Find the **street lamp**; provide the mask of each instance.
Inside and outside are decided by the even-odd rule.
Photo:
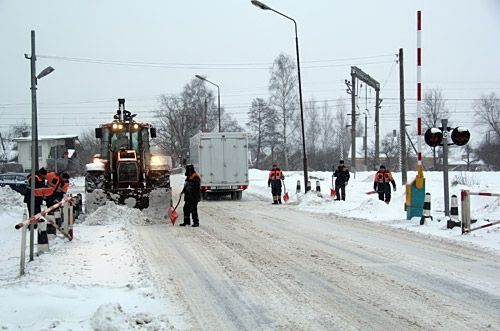
[[[217,87],[218,93],[218,118],[219,132],[221,132],[221,120],[220,103],[220,89],[219,85],[216,84],[199,75],[195,75],[195,77],[199,79],[207,82]]]
[[[31,85],[32,111],[32,147],[31,154],[32,158],[31,163],[31,181],[30,185],[31,189],[30,200],[30,216],[35,216],[35,173],[38,168],[38,141],[37,118],[37,102],[36,100],[37,80],[42,78],[54,71],[54,68],[49,66],[36,75],[36,63],[35,40],[35,31],[31,30],[31,56],[25,53],[25,58],[30,60],[31,74]],[[34,231],[34,224],[30,224],[30,261],[34,260],[33,259]]]
[[[304,182],[305,192],[307,193],[309,187],[307,186],[308,180],[308,172],[307,159],[305,139],[305,131],[304,124],[303,105],[302,97],[301,78],[300,68],[299,51],[299,45],[298,40],[297,25],[296,21],[292,18],[282,13],[277,11],[263,3],[257,0],[251,0],[251,3],[257,7],[263,10],[269,10],[274,12],[290,20],[294,23],[295,31],[296,50],[297,64],[298,75],[299,91],[300,111],[301,123],[303,155],[303,160]]]

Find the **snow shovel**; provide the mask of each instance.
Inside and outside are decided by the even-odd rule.
[[[373,191],[366,192],[367,196],[368,195],[374,194],[379,192],[373,190]]]
[[[284,180],[282,181],[283,183],[284,190],[285,192],[283,196],[283,199],[286,203],[289,199],[289,196],[287,191],[286,188]]]
[[[182,196],[183,193],[181,192],[179,199],[175,207],[169,207],[168,212],[169,217],[171,221],[172,225],[175,225],[175,223],[178,217],[178,213],[176,212],[176,208],[177,208],[181,200]]]
[[[330,191],[330,195],[331,197],[335,197],[336,195],[336,191],[334,187],[334,178],[332,174],[332,187]]]

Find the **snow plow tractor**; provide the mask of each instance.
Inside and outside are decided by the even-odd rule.
[[[113,201],[118,204],[141,209],[156,207],[166,210],[171,204],[170,171],[169,165],[166,161],[166,156],[152,155],[150,148],[150,138],[156,138],[156,129],[149,124],[134,121],[136,115],[125,109],[125,99],[118,99],[119,107],[112,122],[100,125],[95,131],[96,138],[100,139],[100,154],[95,155],[92,163],[86,165],[85,188],[86,192],[85,207],[87,213],[93,211],[108,201]]]

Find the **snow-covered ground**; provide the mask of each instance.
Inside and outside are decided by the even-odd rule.
[[[335,201],[330,195],[330,190],[332,186],[332,172],[309,172],[313,192],[319,179],[321,190],[321,195],[296,193],[297,180],[301,181],[303,192],[303,172],[285,172],[285,185],[290,197],[288,203],[303,211],[314,213],[329,214],[363,219],[413,231],[452,239],[457,241],[500,252],[500,225],[490,227],[473,232],[467,235],[462,235],[459,227],[447,230],[444,212],[444,199],[443,176],[441,172],[428,172],[424,173],[426,180],[426,192],[431,193],[431,214],[433,221],[427,220],[423,226],[419,225],[420,219],[406,220],[406,212],[404,211],[405,189],[401,184],[401,173],[392,173],[397,185],[397,191],[392,193],[392,200],[389,205],[379,201],[377,194],[365,194],[373,190],[373,182],[374,172],[359,172],[354,176],[351,172],[351,178],[346,189],[346,201]],[[476,192],[483,192],[500,193],[500,172],[449,172],[450,194],[458,196],[459,212],[460,219],[460,193],[463,188]],[[471,218],[479,220],[471,227],[483,225],[491,221],[500,221],[500,197],[471,196]],[[272,200],[271,191],[267,186],[267,171],[254,170],[250,171],[251,182],[248,192]],[[408,172],[408,180],[413,180],[417,172]]]
[[[137,233],[130,230],[129,226],[145,226],[164,223],[171,226],[163,214],[159,217],[121,206],[110,204],[100,208],[74,227],[75,239],[70,242],[60,237],[50,240],[50,251],[27,263],[25,276],[19,278],[20,231],[13,228],[23,218],[24,206],[20,195],[8,188],[0,188],[0,248],[3,253],[0,260],[0,330],[157,330],[190,329],[190,323],[173,297],[167,297],[155,283],[154,278],[145,263],[144,251],[138,241]],[[359,172],[351,178],[347,187],[347,201],[334,201],[329,195],[331,184],[331,172],[310,172],[314,191],[316,178],[320,181],[322,196],[315,193],[295,193],[297,180],[302,179],[302,172],[286,172],[286,185],[291,198],[286,204],[275,208],[291,208],[311,214],[336,215],[351,218],[353,223],[363,219],[410,231],[420,232],[434,238],[444,237],[465,246],[470,245],[498,254],[500,250],[500,226],[494,226],[462,236],[459,228],[447,229],[443,211],[443,198],[442,175],[438,173],[426,173],[426,188],[432,195],[432,215],[435,219],[420,227],[418,219],[407,220],[403,209],[404,199],[404,189],[400,183],[400,174],[394,173],[398,186],[389,205],[379,201],[376,195],[366,195],[373,187],[373,173]],[[460,178],[464,184],[452,185],[449,193],[459,195],[460,189],[469,188],[474,191],[500,192],[499,174],[492,172],[484,173],[450,173],[450,184]],[[478,225],[500,219],[499,198],[487,197],[472,197],[472,218],[478,218]],[[250,170],[250,186],[241,203],[245,203],[248,195],[271,201],[271,194],[267,184],[267,171]],[[184,179],[182,175],[175,175],[172,179],[175,200]],[[72,192],[81,192],[83,183],[81,179],[72,182]],[[414,178],[415,173],[409,173],[409,178]]]

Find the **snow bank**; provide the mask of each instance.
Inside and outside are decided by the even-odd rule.
[[[373,190],[373,179],[375,172],[363,172],[351,173],[351,177],[346,188],[346,201],[337,201],[329,195],[332,187],[332,172],[321,172],[315,171],[309,172],[312,191],[304,195],[303,171],[285,171],[285,185],[290,197],[285,206],[313,213],[327,214],[356,219],[363,219],[413,231],[451,239],[466,244],[472,244],[477,247],[491,249],[500,252],[500,226],[494,226],[465,235],[461,235],[461,229],[457,227],[453,229],[447,229],[444,213],[444,201],[443,176],[441,172],[425,172],[426,192],[431,193],[431,213],[434,219],[423,226],[419,226],[420,219],[407,220],[404,209],[405,195],[405,187],[401,185],[401,173],[393,173],[397,186],[397,191],[392,193],[392,198],[390,204],[379,201],[377,194],[366,194]],[[460,197],[460,190],[465,189],[477,192],[493,192],[500,193],[499,172],[449,172],[450,196],[454,194]],[[471,196],[471,218],[479,220],[472,226],[487,225],[489,221],[500,220],[500,198]],[[267,187],[268,171],[250,169],[250,185],[246,193],[267,200],[272,201],[271,189]],[[413,180],[416,176],[416,172],[408,172],[408,179]],[[320,192],[315,192],[316,181],[319,181]],[[300,181],[301,191],[297,192],[297,181]]]

